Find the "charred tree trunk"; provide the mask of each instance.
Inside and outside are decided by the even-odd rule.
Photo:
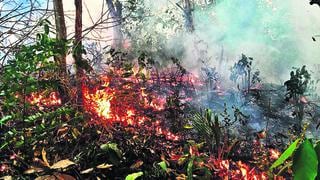
[[[62,0],[55,0],[53,1],[54,7],[55,23],[56,29],[56,39],[61,42],[62,42],[64,46],[67,40],[67,33],[64,15],[64,11],[63,4]],[[58,89],[59,89],[59,93],[64,104],[68,101],[69,97],[67,88],[62,81],[65,81],[67,78],[66,58],[66,49],[64,48],[59,55],[54,57],[55,61],[58,62],[59,66],[59,72],[60,82]]]
[[[76,67],[77,88],[77,96],[76,103],[79,109],[80,108],[82,107],[82,82],[84,74],[84,71],[82,67],[83,62],[82,57],[82,0],[74,0],[74,2],[76,10],[75,29],[75,34],[74,47],[73,56],[75,61]]]
[[[106,0],[110,14],[113,26],[113,44],[114,48],[118,48],[116,49],[122,48],[123,42],[123,37],[121,29],[122,21],[122,6],[121,2],[118,1],[120,0],[116,0],[114,3],[113,0]]]

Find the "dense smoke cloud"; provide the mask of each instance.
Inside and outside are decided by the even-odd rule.
[[[224,60],[229,62],[223,66],[225,72],[232,64],[239,59],[242,53],[254,58],[254,67],[260,69],[263,76],[267,82],[282,83],[289,77],[289,72],[292,67],[297,67],[306,64],[311,69],[317,64],[320,57],[319,48],[319,43],[312,41],[312,36],[320,33],[319,8],[315,6],[310,6],[308,0],[254,0],[250,1],[244,0],[225,0],[220,2],[214,7],[197,7],[194,12],[195,28],[195,32],[191,34],[178,34],[170,40],[168,46],[173,47],[182,43],[185,48],[184,64],[191,69],[200,66],[198,61],[199,55],[195,51],[195,44],[202,44],[200,48],[207,48],[207,56],[211,58],[211,64],[218,66],[223,46]],[[160,4],[164,6],[168,4],[163,2],[155,6],[155,2],[152,7],[159,8]]]
[[[167,37],[164,47],[166,48],[169,55],[181,54],[181,49],[184,49],[184,55],[182,58],[184,64],[189,70],[196,71],[202,65],[199,60],[200,58],[210,58],[210,65],[219,67],[226,78],[229,73],[229,68],[240,58],[242,53],[254,58],[254,68],[259,68],[262,76],[266,82],[282,83],[289,78],[289,72],[292,67],[300,67],[305,63],[309,69],[314,70],[315,64],[320,64],[320,37],[317,42],[312,41],[312,37],[320,33],[320,10],[317,5],[310,6],[308,0],[218,0],[216,6],[195,7],[193,16],[195,25],[195,32],[189,34],[184,32],[183,30],[177,31],[180,26],[183,27],[183,14],[180,8],[174,4],[177,2],[173,0],[144,0],[145,9],[151,12],[143,21],[143,27],[146,33],[150,34],[156,42],[163,38]],[[171,9],[174,13],[175,19],[174,25],[161,25],[160,18],[166,23],[170,16],[168,14],[164,15],[167,9]],[[87,3],[90,1],[84,0],[89,9],[99,9],[100,3]],[[68,12],[73,5],[71,2],[64,0]],[[139,32],[135,35],[140,39],[145,39],[146,34]],[[88,15],[84,14],[85,25],[91,24],[87,21]],[[105,30],[101,33],[106,36],[110,35],[109,31]],[[223,47],[223,64],[219,65],[222,52]],[[146,43],[146,49],[151,49],[150,43]],[[160,50],[159,46],[154,46],[154,50]],[[199,51],[206,51],[205,57]],[[136,49],[144,49],[141,46]],[[102,13],[97,10],[97,14]]]

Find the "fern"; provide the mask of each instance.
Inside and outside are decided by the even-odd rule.
[[[210,147],[213,151],[213,145],[212,140],[215,140],[215,146],[219,146],[220,144],[221,130],[220,128],[218,116],[213,113],[210,109],[206,109],[204,115],[203,114],[198,112],[194,114],[194,115],[192,119],[192,124],[195,129],[199,134],[205,138],[206,142]]]

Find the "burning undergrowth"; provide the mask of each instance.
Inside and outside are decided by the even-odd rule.
[[[132,135],[127,139],[136,139],[143,134],[145,142],[150,146],[154,146],[154,143],[150,143],[150,139],[158,143],[162,147],[157,147],[158,154],[163,154],[162,159],[168,165],[177,166],[175,170],[167,171],[172,175],[179,176],[179,171],[183,172],[184,165],[192,160],[196,169],[201,169],[193,173],[203,175],[203,168],[214,172],[215,176],[224,178],[267,179],[267,174],[261,171],[266,168],[253,168],[255,159],[258,155],[250,153],[247,157],[241,157],[242,149],[255,148],[255,146],[245,147],[245,143],[239,143],[239,145],[234,147],[228,142],[215,142],[219,149],[216,149],[211,152],[219,154],[218,156],[200,153],[196,145],[190,145],[188,151],[183,150],[182,142],[192,137],[195,132],[183,130],[183,126],[188,123],[187,119],[193,114],[191,108],[197,91],[205,89],[201,80],[195,76],[176,67],[167,69],[149,72],[148,78],[142,78],[136,73],[131,73],[121,70],[113,70],[106,74],[102,75],[95,79],[87,79],[82,87],[84,107],[91,117],[90,123],[103,126],[107,128],[113,127],[123,132],[118,136],[114,134],[113,137],[118,137],[117,142],[123,141],[126,147],[130,146],[130,141],[119,138],[126,132]],[[234,161],[226,159],[227,155],[224,153],[233,153],[234,157],[238,156],[238,160]],[[135,157],[145,158],[144,163],[148,159],[143,152],[135,152]],[[240,160],[246,160],[251,162],[252,167]],[[254,152],[261,153],[265,150],[260,148]],[[223,131],[223,127],[218,124],[217,128]],[[145,148],[146,144],[143,143],[140,147]],[[278,154],[276,152],[273,158],[277,158]],[[262,163],[266,166],[270,161]],[[271,159],[264,156],[266,161]],[[208,151],[210,151],[210,143],[208,142],[209,147]],[[136,147],[131,147],[134,149],[141,149]],[[208,141],[213,141],[213,137]],[[129,155],[133,152],[127,152]],[[233,124],[229,124],[228,128]]]
[[[47,107],[58,106],[60,106],[62,103],[60,96],[58,92],[41,92],[35,93],[36,92],[30,94],[30,95],[26,97],[26,101],[27,101],[32,105],[37,107],[41,110],[42,110]]]
[[[167,128],[165,128],[165,124],[170,122],[162,121],[179,110],[183,111],[186,107],[186,103],[192,99],[190,95],[195,92],[191,74],[187,75],[181,73],[180,76],[173,75],[172,72],[179,73],[177,69],[168,69],[162,72],[148,72],[150,77],[141,78],[138,74],[131,73],[129,77],[126,71],[120,70],[114,70],[106,74],[99,76],[96,80],[92,80],[87,79],[87,83],[84,83],[82,87],[84,107],[87,112],[91,115],[91,123],[103,125],[105,127],[111,126],[115,123],[121,124],[123,126],[142,127],[156,132],[156,134],[163,135],[169,140],[179,141],[179,136],[174,134]],[[176,114],[177,121],[182,118]]]
[[[110,163],[115,167],[107,169],[105,173],[112,177],[118,177],[118,172],[125,174],[139,170],[151,173],[145,177],[155,178],[160,177],[182,177],[184,173],[187,176],[256,179],[265,179],[271,162],[278,156],[277,150],[264,144],[265,137],[256,138],[265,132],[248,134],[240,137],[238,131],[247,127],[247,121],[254,116],[248,116],[247,112],[253,112],[258,109],[245,103],[244,94],[240,91],[225,89],[221,78],[215,68],[204,67],[200,70],[204,73],[198,76],[187,71],[176,58],[171,58],[172,62],[163,68],[159,66],[149,58],[143,56],[132,62],[125,60],[121,53],[116,53],[111,60],[100,74],[88,73],[81,81],[82,113],[72,110],[67,113],[65,112],[70,104],[64,102],[62,96],[63,91],[53,87],[49,89],[39,88],[30,94],[18,93],[16,98],[20,100],[19,105],[24,109],[23,114],[25,122],[35,124],[40,122],[41,127],[28,130],[28,135],[37,131],[45,132],[47,127],[51,127],[52,140],[33,141],[36,145],[31,148],[37,150],[47,142],[57,143],[63,147],[67,146],[63,140],[74,141],[82,141],[86,143],[90,139],[93,152],[107,150],[108,154],[104,159],[104,153],[96,154],[87,157],[88,163],[80,162],[81,166],[79,173],[87,174],[85,168],[90,169],[98,163]],[[251,110],[243,113],[243,108],[236,107],[242,106]],[[154,163],[160,161],[163,165],[154,167]],[[77,87],[72,87],[70,92],[75,92]],[[69,126],[70,121],[78,125]],[[50,121],[45,120],[58,116]],[[85,151],[92,152],[89,147]],[[54,78],[55,83],[60,81]],[[91,160],[96,163],[91,165]],[[71,93],[72,97],[76,95]],[[161,171],[160,167],[165,170]]]
[[[205,177],[209,175],[222,178],[253,179],[267,179],[266,169],[271,162],[279,156],[278,151],[264,147],[256,140],[256,144],[251,144],[251,139],[247,142],[232,139],[233,135],[229,131],[234,123],[242,118],[231,120],[226,109],[224,113],[224,120],[219,119],[212,125],[210,133],[203,136],[202,132],[198,132],[189,128],[198,124],[192,120],[197,108],[193,107],[200,102],[193,100],[199,92],[207,90],[207,82],[188,72],[179,65],[174,65],[169,68],[159,69],[143,69],[135,70],[134,66],[130,70],[112,68],[106,73],[93,77],[87,76],[82,84],[83,102],[83,107],[89,118],[89,124],[96,126],[101,126],[108,130],[100,138],[101,143],[116,142],[123,153],[130,157],[128,160],[110,161],[115,165],[119,163],[123,166],[134,166],[138,162],[142,163],[137,168],[148,168],[146,164],[151,164],[160,159],[169,167],[166,176],[178,177],[182,175],[187,166],[188,170],[191,162],[193,166],[190,173],[200,177]],[[32,105],[42,109],[46,107],[56,107],[62,104],[58,93],[53,92],[48,94],[34,93],[27,97],[27,101]],[[197,141],[205,141],[200,146],[193,143],[184,144],[189,139],[197,139]],[[128,171],[122,168],[109,172],[118,171]],[[133,165],[131,159],[139,159]],[[222,96],[220,87],[217,95]],[[244,115],[237,109],[238,116]],[[207,118],[209,124],[209,128],[211,120]],[[202,121],[197,125],[206,123]],[[208,131],[203,128],[203,132]],[[243,154],[247,154],[244,158]],[[212,174],[207,172],[215,172]]]

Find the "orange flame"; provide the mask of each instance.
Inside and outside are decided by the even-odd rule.
[[[269,149],[270,157],[272,160],[275,160],[279,158],[281,154],[278,150],[274,149]]]
[[[142,87],[133,80],[129,78],[116,79],[119,84],[115,84],[115,86],[111,87],[110,77],[104,76],[99,79],[103,81],[101,86],[97,87],[90,88],[84,85],[82,87],[83,98],[84,108],[95,117],[93,117],[93,121],[105,125],[111,124],[115,122],[121,123],[122,125],[139,126],[147,126],[146,122],[153,122],[150,118],[144,115],[144,110],[161,111],[165,109],[166,99],[162,97],[155,98],[155,96],[147,92],[146,88]],[[162,128],[159,120],[150,124],[153,128],[157,135],[162,136],[169,140],[177,141],[181,138],[179,136],[174,134],[165,128]]]
[[[43,109],[45,107],[57,106],[62,104],[61,100],[58,93],[56,92],[52,92],[48,95],[47,95],[44,93],[34,92],[27,96],[26,99],[31,105],[35,105],[36,106],[40,108],[38,109]]]

